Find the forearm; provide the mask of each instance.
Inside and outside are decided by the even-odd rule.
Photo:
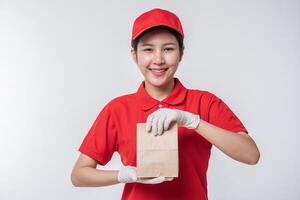
[[[200,125],[194,130],[199,134],[227,155],[232,158],[238,161],[248,164],[255,164],[258,162],[260,154],[258,149],[255,143],[251,138],[251,137],[245,134],[238,134],[215,126],[205,121],[200,120]]]
[[[118,180],[118,171],[116,170],[101,170],[91,167],[79,167],[81,168],[74,169],[71,177],[73,185],[79,187],[95,187],[106,186],[115,184],[119,183]]]

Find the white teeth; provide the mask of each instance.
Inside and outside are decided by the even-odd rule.
[[[165,71],[169,68],[157,69],[151,69],[150,67],[150,70],[159,71]]]

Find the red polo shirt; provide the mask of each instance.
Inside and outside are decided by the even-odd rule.
[[[247,131],[241,122],[225,103],[219,98],[211,93],[206,91],[187,89],[175,78],[175,85],[168,97],[161,101],[154,99],[146,92],[144,82],[140,86],[136,93],[126,95],[115,98],[106,105],[100,113],[85,138],[79,149],[80,152],[98,161],[100,165],[105,165],[111,158],[114,152],[118,152],[124,165],[136,166],[136,123],[146,123],[147,116],[161,107],[168,108],[174,108],[200,115],[201,119],[221,128],[235,132]],[[194,131],[179,126],[178,131],[179,167],[179,177],[171,181],[153,185],[134,183],[125,184],[122,199],[127,200],[207,200],[207,180],[206,176],[212,144]]]

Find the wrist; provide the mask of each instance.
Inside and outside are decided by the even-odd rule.
[[[200,124],[201,120],[199,115],[194,116],[196,117],[195,124],[195,126],[191,129],[195,130],[198,129],[198,128]]]
[[[193,114],[193,118],[192,122],[190,126],[191,128],[189,129],[196,130],[197,129],[200,123],[200,116],[198,115]]]
[[[194,130],[199,126],[200,120],[200,116],[195,114],[191,113],[185,111],[186,117],[185,115],[185,119],[186,121],[184,126],[189,129],[193,129]]]
[[[199,126],[200,122],[200,115],[195,114],[190,112],[176,109],[173,110],[177,112],[177,121],[179,126],[182,126],[189,129],[195,129]]]

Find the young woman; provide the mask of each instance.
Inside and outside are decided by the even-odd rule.
[[[160,9],[153,9],[142,14],[134,22],[132,34],[132,57],[144,77],[143,81],[136,92],[113,99],[103,108],[82,143],[79,149],[81,153],[73,169],[71,177],[74,186],[88,186],[93,187],[110,185],[120,183],[125,183],[122,199],[145,199],[149,200],[168,199],[207,200],[207,183],[206,174],[212,145],[216,146],[227,155],[238,161],[249,164],[256,164],[259,159],[259,151],[255,143],[248,134],[246,129],[239,119],[222,100],[215,95],[207,91],[185,88],[178,78],[173,77],[183,56],[184,48],[183,42],[184,36],[180,20],[175,14],[169,11]],[[173,178],[159,177],[152,179],[137,178],[136,171],[136,123],[146,123],[147,132],[160,136],[168,129],[171,123],[178,123],[179,167],[179,178]],[[95,168],[97,164],[104,165],[109,162],[115,150],[119,153],[124,166],[119,170],[101,170]]]

